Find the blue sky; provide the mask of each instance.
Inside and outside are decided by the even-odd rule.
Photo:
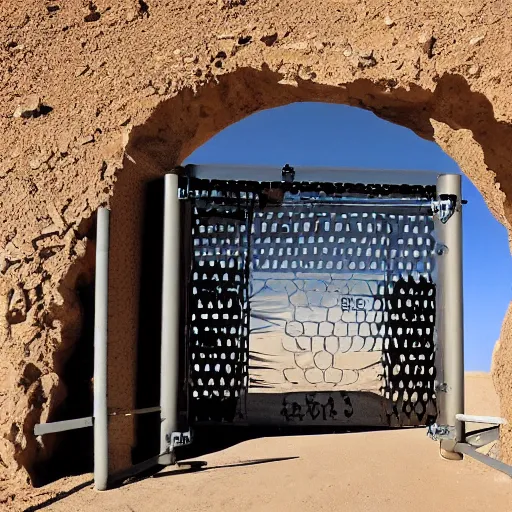
[[[352,107],[319,103],[296,103],[287,106],[259,112],[225,129],[195,151],[184,163],[210,163],[274,165],[280,168],[286,163],[294,165],[399,169],[437,170],[443,172],[460,172],[456,163],[441,150],[435,143],[423,140],[407,129],[382,120],[370,112]],[[465,360],[467,370],[489,371],[494,342],[498,339],[502,320],[512,295],[512,261],[509,251],[506,231],[491,214],[477,189],[464,176],[463,181],[463,194],[468,203],[464,211],[464,266]]]

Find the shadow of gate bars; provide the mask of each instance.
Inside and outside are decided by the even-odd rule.
[[[96,275],[95,324],[94,417],[36,426],[35,435],[94,425],[95,487],[102,490],[114,481],[158,464],[174,464],[176,448],[191,443],[194,427],[232,425],[275,428],[299,426],[384,427],[427,426],[431,436],[441,441],[441,451],[448,458],[459,458],[472,447],[465,443],[462,279],[462,202],[460,175],[423,172],[301,168],[258,168],[192,165],[176,169],[160,180],[164,205],[163,242],[160,406],[130,412],[136,414],[160,412],[160,451],[155,456],[116,475],[108,475],[108,423],[111,419],[106,392],[109,210],[99,209]]]

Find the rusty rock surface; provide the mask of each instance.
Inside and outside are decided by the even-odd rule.
[[[1,3],[0,10],[0,400],[0,501],[8,502],[17,485],[26,485],[34,475],[34,464],[51,454],[52,442],[38,442],[32,434],[33,424],[48,419],[66,396],[62,368],[80,333],[82,310],[75,288],[92,280],[94,247],[87,235],[96,207],[109,204],[112,210],[111,340],[109,397],[112,407],[132,407],[138,287],[138,270],[143,184],[174,166],[217,132],[254,112],[296,101],[319,101],[341,103],[371,110],[378,116],[411,129],[420,136],[437,142],[480,190],[494,216],[510,229],[512,218],[512,61],[511,14],[507,2],[478,0],[382,3],[375,0],[214,0],[182,1],[155,0],[29,1]],[[512,423],[512,313],[509,309],[494,363],[494,375],[504,416]],[[128,421],[113,425],[112,465],[114,469],[129,465],[134,426]],[[512,430],[502,433],[503,459],[512,464]]]

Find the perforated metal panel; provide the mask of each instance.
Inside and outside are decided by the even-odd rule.
[[[230,420],[246,416],[245,401],[247,391],[270,388],[265,370],[279,371],[286,389],[305,391],[305,402],[315,403],[314,393],[318,390],[366,390],[369,368],[345,367],[344,353],[368,354],[373,389],[383,397],[386,424],[397,425],[431,422],[436,416],[434,384],[435,375],[434,358],[435,288],[432,277],[435,261],[432,216],[412,210],[412,214],[370,211],[320,203],[276,204],[283,196],[272,192],[271,184],[196,181],[182,194],[194,202],[192,275],[189,301],[192,404],[193,418],[197,420]],[[282,366],[276,369],[275,360],[251,352],[249,333],[279,332],[280,353],[291,355]],[[397,193],[397,187],[364,187],[351,185],[342,190],[332,185],[308,184],[302,189],[329,190],[335,195],[345,191],[381,195]],[[431,197],[433,192],[430,188],[401,188],[410,197]],[[262,372],[249,372],[249,364]],[[329,395],[325,404],[334,403]]]
[[[194,207],[192,225],[193,254],[189,298],[190,317],[189,326],[190,374],[192,386],[192,416],[197,420],[233,421],[242,393],[247,388],[248,340],[248,254],[248,220],[247,209],[240,206],[222,206],[198,202]]]

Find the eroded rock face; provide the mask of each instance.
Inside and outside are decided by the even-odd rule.
[[[35,461],[48,455],[51,447],[38,444],[31,434],[34,423],[48,416],[64,396],[60,354],[78,338],[81,314],[75,291],[77,279],[93,275],[85,226],[99,205],[112,207],[111,313],[110,346],[113,361],[123,360],[123,369],[111,362],[109,390],[110,407],[131,408],[134,402],[133,375],[137,326],[140,225],[143,211],[142,188],[145,182],[175,165],[221,129],[254,112],[296,101],[324,101],[366,108],[385,119],[409,127],[421,136],[436,141],[460,166],[480,190],[494,215],[510,228],[512,188],[512,111],[511,96],[512,64],[504,56],[509,54],[510,29],[503,2],[474,0],[422,3],[413,10],[399,3],[386,9],[376,0],[324,2],[301,0],[274,2],[264,0],[183,2],[101,0],[90,4],[77,0],[46,6],[34,1],[3,3],[1,9],[0,128],[0,496],[13,481],[24,482]],[[507,317],[495,363],[495,378],[505,416],[512,422],[512,341]],[[128,418],[112,425],[112,469],[129,465],[134,428]],[[512,463],[512,431],[503,432],[503,457]]]

